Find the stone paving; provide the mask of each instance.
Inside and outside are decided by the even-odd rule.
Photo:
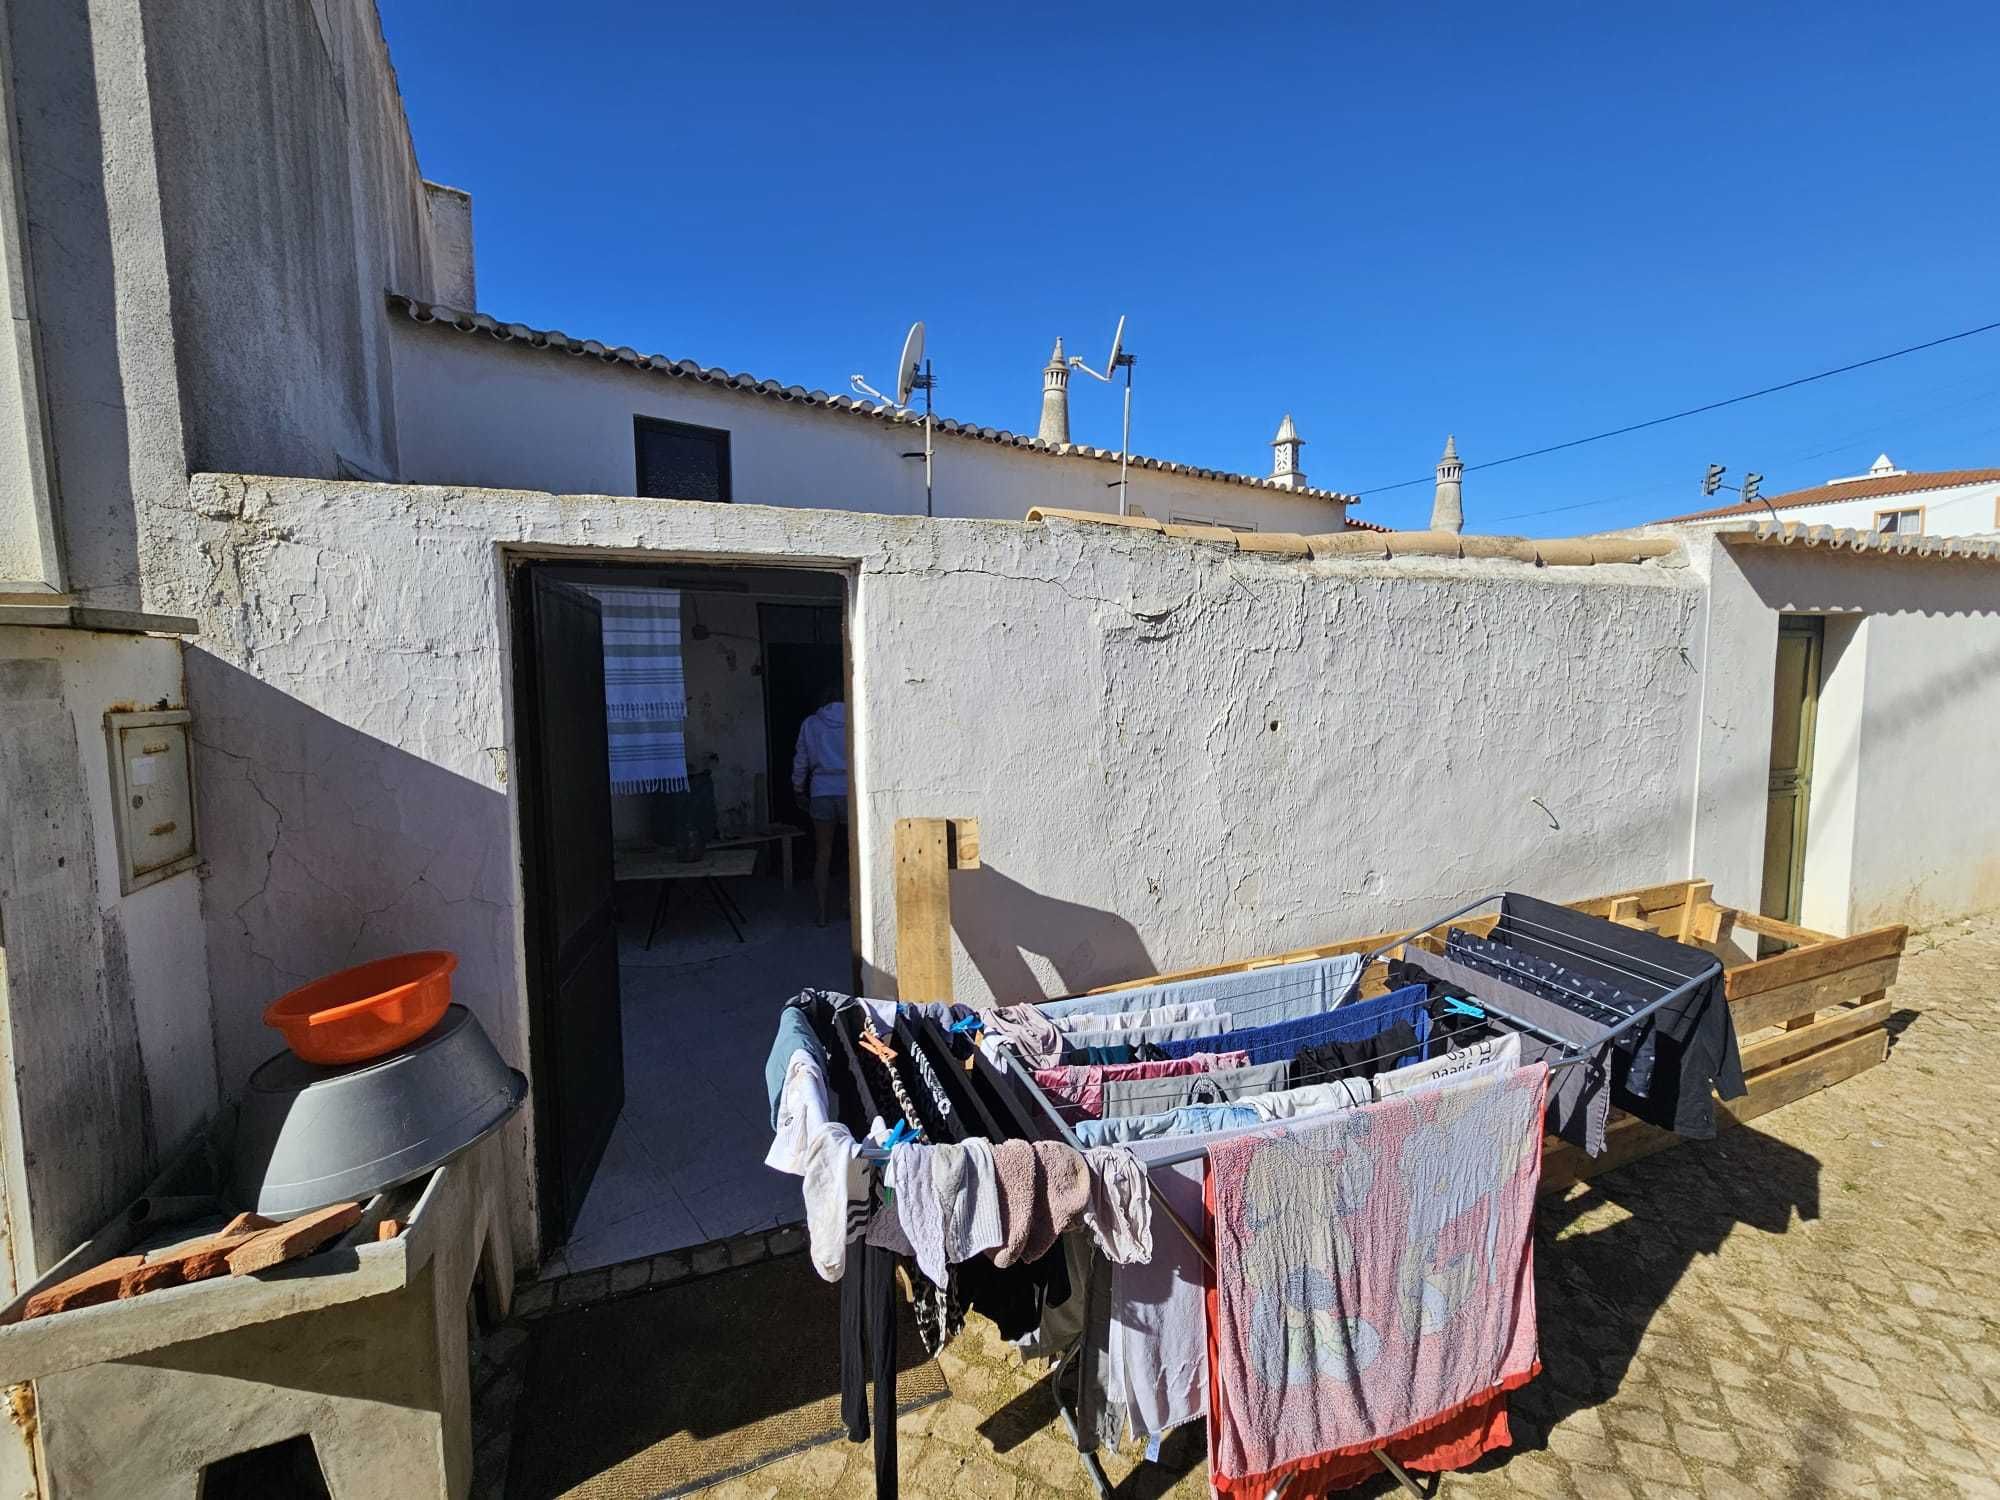
[[[1446,1496],[1800,1500],[1829,1495],[2000,1497],[2000,1007],[2000,918],[1914,935],[1892,998],[1894,1042],[1888,1064],[1721,1136],[1640,1161],[1543,1204],[1536,1251],[1544,1374],[1513,1400],[1514,1449],[1442,1482]],[[1031,1500],[1091,1493],[1075,1454],[1055,1423],[1041,1366],[1026,1367],[977,1319],[941,1358],[953,1396],[900,1423],[903,1495]],[[715,1500],[872,1496],[870,1452],[841,1442],[810,1450],[703,1492]],[[1122,1500],[1206,1495],[1200,1426],[1174,1435],[1157,1463],[1113,1455],[1106,1463]],[[1394,1494],[1385,1479],[1352,1494]]]

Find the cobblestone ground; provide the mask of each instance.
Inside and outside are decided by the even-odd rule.
[[[1887,1064],[1724,1135],[1635,1163],[1544,1205],[1536,1255],[1545,1372],[1513,1402],[1516,1448],[1475,1470],[1444,1477],[1446,1497],[1526,1496],[1589,1500],[1900,1495],[2000,1497],[2000,920],[1914,936],[1894,991],[1896,1040]],[[953,1396],[901,1423],[903,1495],[1028,1500],[1091,1493],[1039,1379],[977,1320],[942,1358]],[[836,1442],[705,1491],[715,1499],[873,1495],[869,1450]],[[1175,1435],[1157,1464],[1114,1458],[1106,1466],[1125,1500],[1206,1495],[1200,1428]]]

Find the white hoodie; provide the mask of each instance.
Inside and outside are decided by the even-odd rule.
[[[813,797],[830,796],[845,798],[848,790],[846,724],[846,704],[838,701],[825,705],[804,721],[799,732],[792,774],[794,789],[808,794],[808,776],[810,772],[809,795]]]

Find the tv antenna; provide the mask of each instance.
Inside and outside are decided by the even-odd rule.
[[[1114,382],[1119,367],[1125,370],[1125,384],[1120,459],[1120,476],[1115,485],[1119,492],[1119,515],[1129,515],[1127,476],[1129,460],[1133,369],[1137,357],[1123,348],[1123,336],[1126,319],[1120,315],[1105,368],[1101,373],[1087,365],[1081,357],[1072,356],[1067,361],[1070,366],[1104,383]]]
[[[1709,464],[1702,482],[1703,496],[1712,497],[1718,489],[1728,489],[1738,494],[1743,502],[1763,504],[1775,524],[1782,524],[1775,509],[1761,493],[1762,473],[1746,473],[1740,486],[1727,484],[1722,477],[1728,470],[1725,465]]]
[[[898,372],[893,401],[869,385],[860,373],[850,375],[850,385],[856,391],[900,411],[907,411],[913,391],[922,390],[925,396],[923,450],[903,453],[904,458],[923,458],[926,498],[926,517],[933,516],[933,418],[931,393],[934,387],[934,378],[925,351],[925,325],[920,319],[908,331],[898,363]]]

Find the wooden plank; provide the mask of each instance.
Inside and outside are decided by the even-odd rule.
[[[358,1202],[335,1205],[314,1211],[259,1233],[227,1252],[225,1257],[231,1275],[247,1275],[266,1270],[309,1254],[356,1224],[361,1216],[362,1205]]]
[[[1685,900],[1687,890],[1692,881],[1682,880],[1638,888],[1568,903],[1572,909],[1592,915],[1607,916],[1613,906],[1622,901],[1635,900],[1642,916],[1681,906]]]
[[[1704,909],[1712,907],[1712,882],[1691,880],[1677,919],[1670,932],[1664,922],[1661,929],[1663,934],[1684,942],[1701,937],[1702,917]]]
[[[1892,956],[1730,1001],[1731,1015],[1740,1036],[1783,1024],[1797,1016],[1886,990],[1895,980],[1901,960]]]
[[[945,818],[904,818],[895,821],[894,829],[897,942],[897,998],[906,1001],[950,1001],[953,997],[948,832]]]
[[[1748,1092],[1743,1098],[1717,1102],[1718,1129],[1736,1126],[1843,1081],[1882,1062],[1887,1057],[1887,1031],[1875,1029],[1747,1078]],[[1607,1130],[1607,1150],[1594,1160],[1577,1147],[1561,1141],[1545,1150],[1540,1192],[1553,1193],[1637,1159],[1680,1144],[1680,1137],[1616,1112]]]
[[[1727,993],[1731,1001],[1817,978],[1879,959],[1901,955],[1908,928],[1896,924],[1808,947],[1803,947],[1733,969],[1727,975]],[[1755,930],[1746,914],[1739,914],[1738,925]]]
[[[949,868],[953,870],[968,870],[981,868],[979,822],[976,816],[946,819],[949,861]]]
[[[1883,1025],[1892,1009],[1885,997],[1868,1002],[1842,1007],[1821,1013],[1811,1025],[1803,1028],[1792,1027],[1741,1046],[1741,1061],[1747,1075],[1805,1055],[1821,1047]]]
[[[29,1299],[24,1310],[24,1321],[115,1300],[122,1277],[143,1265],[143,1256],[126,1255],[112,1258],[37,1293]]]
[[[1740,925],[1757,933],[1803,946],[1835,941],[1839,940],[1836,935],[1815,930],[1757,913],[1743,912],[1738,914]]]

